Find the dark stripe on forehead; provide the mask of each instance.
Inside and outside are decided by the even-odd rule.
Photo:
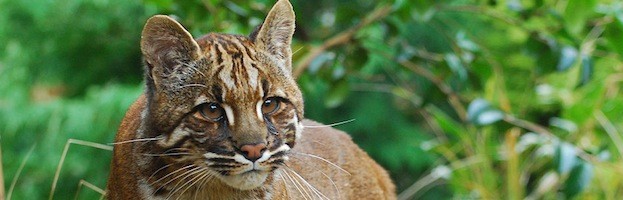
[[[239,68],[237,69],[240,74],[243,78],[243,79],[247,79],[250,78],[248,72],[245,68],[247,67],[245,66],[244,65],[244,61],[241,59],[238,60],[234,62],[237,62],[239,64]]]
[[[223,103],[222,94],[223,94],[222,92],[222,88],[218,85],[214,84],[216,85],[212,85],[212,91],[211,91],[214,96],[214,97],[218,102],[219,103]]]
[[[233,58],[231,59],[235,61],[237,60],[241,60],[241,59],[243,56],[242,52],[238,50],[236,51],[229,52],[231,57]]]
[[[240,52],[244,52],[245,55],[251,56],[250,54],[251,52],[247,45],[250,43],[243,41],[240,37],[236,37],[232,39],[232,44],[235,45]]]
[[[248,44],[242,44],[243,50],[249,55],[252,60],[255,60],[254,55],[253,56],[254,50],[253,52],[250,48],[249,50],[249,46],[246,46],[250,43],[246,42]],[[243,41],[239,41],[242,43],[243,43]]]
[[[262,85],[263,94],[261,95],[265,98],[266,97],[269,91],[270,87],[269,83],[266,79],[262,79],[261,83]]]
[[[228,43],[228,38],[226,38],[224,34],[214,34],[216,41],[216,42],[221,43]]]
[[[220,65],[223,63],[222,53],[219,47],[220,47],[220,44],[216,43],[215,42],[214,47],[216,54],[217,64]]]

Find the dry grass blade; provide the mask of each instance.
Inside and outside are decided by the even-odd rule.
[[[35,148],[36,144],[29,149],[29,150],[25,157],[22,161],[14,177],[13,178],[12,182],[8,191],[8,193],[6,197],[7,200],[10,200],[14,189],[23,169],[24,168],[26,163],[32,154]],[[1,199],[4,196],[0,196]],[[0,181],[4,181],[2,180],[0,179]]]
[[[74,139],[69,139],[66,143],[60,160],[57,166],[49,197],[49,200],[52,200],[55,191],[62,166],[64,162],[70,146],[74,144],[96,148],[104,150],[112,151],[114,147],[110,146],[92,142]]]
[[[144,138],[129,140],[123,141],[112,143],[108,143],[108,145],[116,145],[129,143],[138,142],[149,141],[153,141],[163,139],[162,137],[157,137],[153,138]]]
[[[433,170],[432,172],[425,176],[421,178],[402,192],[398,196],[398,200],[417,199],[416,196],[419,192],[424,190],[443,177],[443,175],[439,171]],[[451,173],[456,170],[462,168],[467,167],[484,161],[481,157],[470,157],[462,160],[456,161],[451,163],[451,167],[447,173]]]
[[[594,114],[595,117],[600,124],[611,139],[612,141],[615,145],[619,153],[619,155],[623,156],[623,139],[620,134],[612,123],[605,115],[601,110],[597,110]]]
[[[74,200],[78,199],[79,194],[81,190],[82,186],[84,186],[102,195],[101,196],[100,198],[102,198],[105,196],[106,192],[102,189],[96,186],[95,185],[88,182],[83,179],[82,178],[79,182],[78,187],[75,194]]]

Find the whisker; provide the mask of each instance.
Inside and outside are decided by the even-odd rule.
[[[326,125],[310,126],[302,126],[305,128],[321,128],[337,126],[348,123],[355,121],[357,119],[352,119],[344,121],[331,124]]]
[[[185,183],[178,187],[178,185],[182,182],[179,182],[174,186],[175,190],[168,195],[167,199],[168,199],[174,196],[174,194],[182,190],[182,191],[179,195],[178,194],[176,199],[178,199],[186,192],[188,188],[192,187],[196,182],[198,179],[199,181],[201,176],[194,176],[197,174],[203,173],[204,171],[204,169],[200,167],[192,173],[190,173],[180,180],[185,182]],[[183,180],[185,180],[190,177],[191,177],[190,180],[186,181]],[[189,184],[190,182],[190,186]]]
[[[108,143],[108,145],[114,145],[130,143],[136,142],[149,141],[153,141],[162,139],[165,137],[156,137],[152,138],[144,138],[129,140],[117,142],[112,143]]]
[[[297,189],[304,199],[305,198],[307,200],[308,198],[306,197],[309,196],[311,199],[311,195],[310,195],[303,189],[301,184],[297,181],[294,180],[290,174],[289,175],[287,169],[286,171],[284,167],[284,173],[288,179],[292,182],[295,187],[295,189]],[[306,196],[304,195],[308,195]]]
[[[175,151],[188,151],[192,150],[188,148],[179,147],[177,148],[172,148],[167,150],[161,153],[165,154],[168,153]],[[181,152],[176,152],[179,153]]]
[[[200,174],[195,177],[197,177],[192,184],[191,184],[183,190],[180,194],[180,196],[184,194],[188,190],[204,180],[205,180],[205,177],[209,176],[209,172],[204,168],[203,167]],[[196,198],[196,194],[195,192],[195,196]],[[178,198],[179,200],[179,197]]]
[[[178,89],[189,87],[200,87],[207,88],[209,87],[203,84],[199,84],[195,83],[193,84],[187,84],[179,87]]]
[[[203,76],[203,77],[207,78],[207,76],[198,69],[195,65],[191,65],[191,64],[179,61],[177,61],[179,65],[180,64],[183,65],[191,69],[192,69]]]
[[[160,168],[153,173],[152,174],[147,180],[147,181],[151,180],[151,178],[155,176],[158,172],[166,168],[171,166],[172,165],[176,163],[172,163],[167,165],[166,165]]]
[[[304,153],[296,152],[290,152],[293,154],[299,155],[303,155],[318,159],[327,163],[331,165],[345,173],[349,175],[351,175],[350,173],[339,166],[331,162],[326,159],[316,155]]]
[[[169,156],[184,155],[191,155],[191,153],[165,153],[161,154],[143,154],[141,155],[150,156],[156,157],[161,156]]]
[[[193,167],[197,167],[191,164],[190,165],[183,167],[172,172],[157,180],[153,183],[150,183],[153,185],[157,183],[174,174],[179,173],[177,172]],[[157,190],[154,191],[154,193],[162,188],[164,185],[168,184],[168,182],[166,183]],[[176,178],[172,179],[172,180],[176,180],[174,179]],[[183,174],[186,173],[185,171]]]
[[[312,185],[299,174],[295,171],[292,169],[288,167],[285,168],[288,170],[299,178],[302,182],[306,184],[307,188],[317,196],[321,198],[319,199],[323,199],[323,197],[327,199],[329,199],[329,198]]]
[[[283,183],[283,184],[285,191],[286,195],[285,196],[289,197],[290,195],[289,196],[289,191],[287,183],[282,173],[281,172],[276,174],[280,176]]]
[[[298,173],[292,169],[289,168],[291,172],[295,175],[302,181],[306,184],[309,189],[316,194],[316,196],[320,197],[321,200],[323,196],[325,199],[329,199],[328,197],[321,192],[315,187],[312,185],[304,178]]]
[[[196,166],[191,164],[190,166],[196,167],[186,171],[179,175],[173,178],[165,183],[156,190],[154,190],[154,192],[152,195],[152,196],[158,191],[172,182],[179,179],[181,180],[183,180],[187,178],[190,175],[199,170],[199,167]],[[173,188],[174,191],[177,191],[177,187],[180,183],[179,180]],[[174,192],[170,192],[166,199],[170,198],[173,193]],[[183,175],[184,177],[181,179],[180,179]]]
[[[196,200],[197,198],[197,194],[201,191],[202,191],[205,185],[214,177],[210,172],[210,171],[207,170],[205,171],[206,177],[201,178],[203,179],[199,186],[196,190],[195,192],[194,199]]]
[[[325,172],[320,171],[320,173],[326,177],[332,184],[336,192],[338,197],[337,199],[341,199],[341,194],[339,189],[336,184],[329,176],[324,173]]]

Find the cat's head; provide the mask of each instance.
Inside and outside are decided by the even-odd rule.
[[[202,175],[213,176],[230,186],[243,190],[252,189],[262,185],[268,176],[282,165],[287,158],[287,153],[295,144],[297,136],[302,132],[303,100],[299,89],[292,75],[291,52],[290,47],[295,24],[295,17],[290,3],[286,0],[279,0],[270,11],[262,25],[248,37],[224,34],[209,34],[195,40],[179,23],[169,17],[161,15],[155,16],[148,20],[142,32],[141,47],[146,64],[147,104],[143,117],[143,137],[161,138],[154,142],[154,153],[159,153],[162,158],[163,165],[170,165],[163,171],[179,174],[193,170]]]

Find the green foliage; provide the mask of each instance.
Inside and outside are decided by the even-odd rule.
[[[379,2],[370,0],[344,1],[321,0],[313,1],[292,0],[297,17],[297,28],[293,45],[295,72],[300,71],[299,83],[305,95],[307,117],[329,124],[354,119],[354,121],[337,127],[350,133],[354,140],[391,173],[402,199],[441,199],[451,198],[486,199],[555,199],[564,198],[615,199],[623,195],[622,186],[623,124],[623,96],[620,91],[623,66],[623,3],[613,0],[560,1],[548,0],[475,1],[461,0],[435,1],[430,0]],[[140,92],[141,69],[138,42],[142,25],[151,14],[160,13],[173,15],[196,36],[209,32],[248,34],[260,23],[274,1],[197,0],[193,1],[149,0],[140,1],[94,0],[29,2],[0,0],[0,45],[0,111],[0,139],[5,183],[10,183],[29,149],[36,144],[33,155],[27,161],[13,194],[13,199],[39,199],[47,197],[54,173],[66,141],[71,138],[107,144],[111,141],[124,111]],[[79,180],[83,179],[104,188],[111,152],[80,146],[71,146],[54,197],[64,199],[73,197]],[[79,197],[86,199],[97,198],[97,194],[83,188]],[[342,33],[344,41],[325,46]]]
[[[141,68],[132,66],[140,66],[141,61],[138,43],[142,24],[153,11],[141,5],[138,1],[110,0],[93,1],[89,0],[59,1],[42,1],[38,2],[1,0],[0,5],[3,9],[0,20],[4,28],[0,29],[0,42],[4,48],[0,53],[5,65],[19,66],[28,70],[29,77],[25,80],[27,84],[38,83],[63,85],[69,96],[82,95],[89,85],[115,81],[129,83],[138,83],[140,79]]]

